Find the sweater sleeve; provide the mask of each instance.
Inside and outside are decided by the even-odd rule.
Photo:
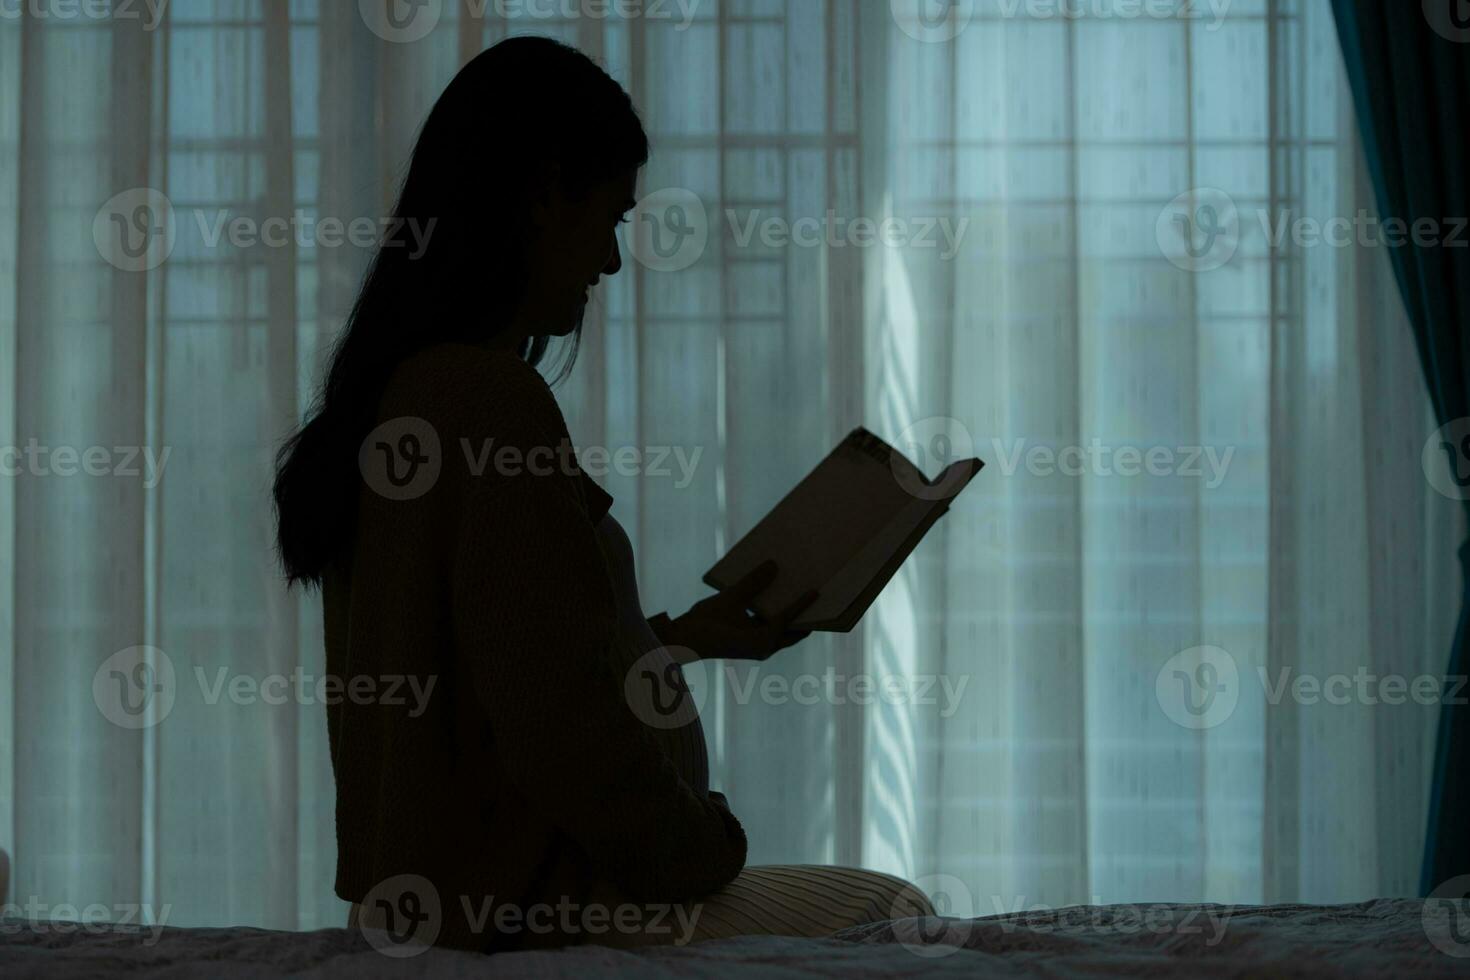
[[[734,878],[746,861],[744,830],[720,798],[701,798],[681,777],[625,700],[623,677],[616,677],[609,651],[617,625],[612,586],[574,475],[544,472],[500,473],[474,487],[468,495],[454,573],[454,611],[457,657],[485,713],[502,771],[517,790],[587,852],[598,871],[640,901],[686,901],[715,890]],[[518,444],[523,451],[546,442],[547,426],[517,426],[522,430],[496,442]]]

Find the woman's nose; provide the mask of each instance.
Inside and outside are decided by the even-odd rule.
[[[622,265],[617,237],[614,235],[612,241],[610,253],[607,261],[602,270],[602,274],[608,276],[614,275],[621,269]]]

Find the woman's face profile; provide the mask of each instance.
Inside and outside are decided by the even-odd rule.
[[[569,195],[556,180],[535,212],[537,230],[531,246],[527,291],[523,310],[538,335],[566,336],[579,325],[591,291],[603,276],[615,275],[622,266],[617,230],[625,215],[635,206],[636,170],[593,185],[585,195]]]

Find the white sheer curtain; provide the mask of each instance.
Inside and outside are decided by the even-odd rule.
[[[332,793],[321,704],[251,702],[252,683],[323,671],[318,601],[284,593],[272,561],[267,493],[273,448],[302,410],[370,252],[313,223],[384,215],[418,124],[459,63],[510,32],[554,34],[600,58],[635,97],[655,145],[643,191],[666,191],[631,229],[704,228],[703,250],[629,264],[591,311],[579,362],[560,394],[579,445],[623,452],[595,469],[636,543],[647,611],[679,611],[704,592],[698,576],[848,429],[864,424],[933,468],[968,445],[989,464],[851,635],[816,637],[761,667],[699,676],[715,777],[751,833],[751,860],[852,863],[912,876],[960,914],[1091,901],[1349,901],[1415,889],[1436,707],[1271,697],[1279,678],[1442,673],[1457,584],[1448,542],[1455,508],[1426,482],[1419,455],[1434,428],[1382,248],[1267,241],[1274,217],[1351,218],[1369,203],[1327,0],[1236,0],[1161,17],[1159,4],[814,0],[709,0],[627,7],[563,2],[398,4],[252,0],[182,0],[94,18],[84,5],[26,3],[0,20],[0,445],[12,448],[0,493],[0,709],[0,844],[16,857],[12,901],[146,906],[173,924],[336,925]],[[140,727],[101,709],[118,652],[156,647],[176,672],[167,716]],[[278,247],[216,230],[220,220],[287,218],[305,216]],[[1188,679],[1226,686],[1190,714]],[[168,197],[175,234],[146,236],[166,212],[139,187]],[[128,448],[168,454],[159,480]],[[248,696],[207,695],[238,676]],[[123,232],[155,251],[119,252]]]

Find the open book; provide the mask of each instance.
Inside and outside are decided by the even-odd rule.
[[[849,632],[931,526],[984,465],[974,458],[953,462],[931,481],[899,452],[865,428],[855,429],[703,577],[704,582],[718,589],[726,589],[767,559],[778,563],[776,578],[755,599],[753,609],[768,619],[814,588],[820,595],[792,624],[795,629]]]

